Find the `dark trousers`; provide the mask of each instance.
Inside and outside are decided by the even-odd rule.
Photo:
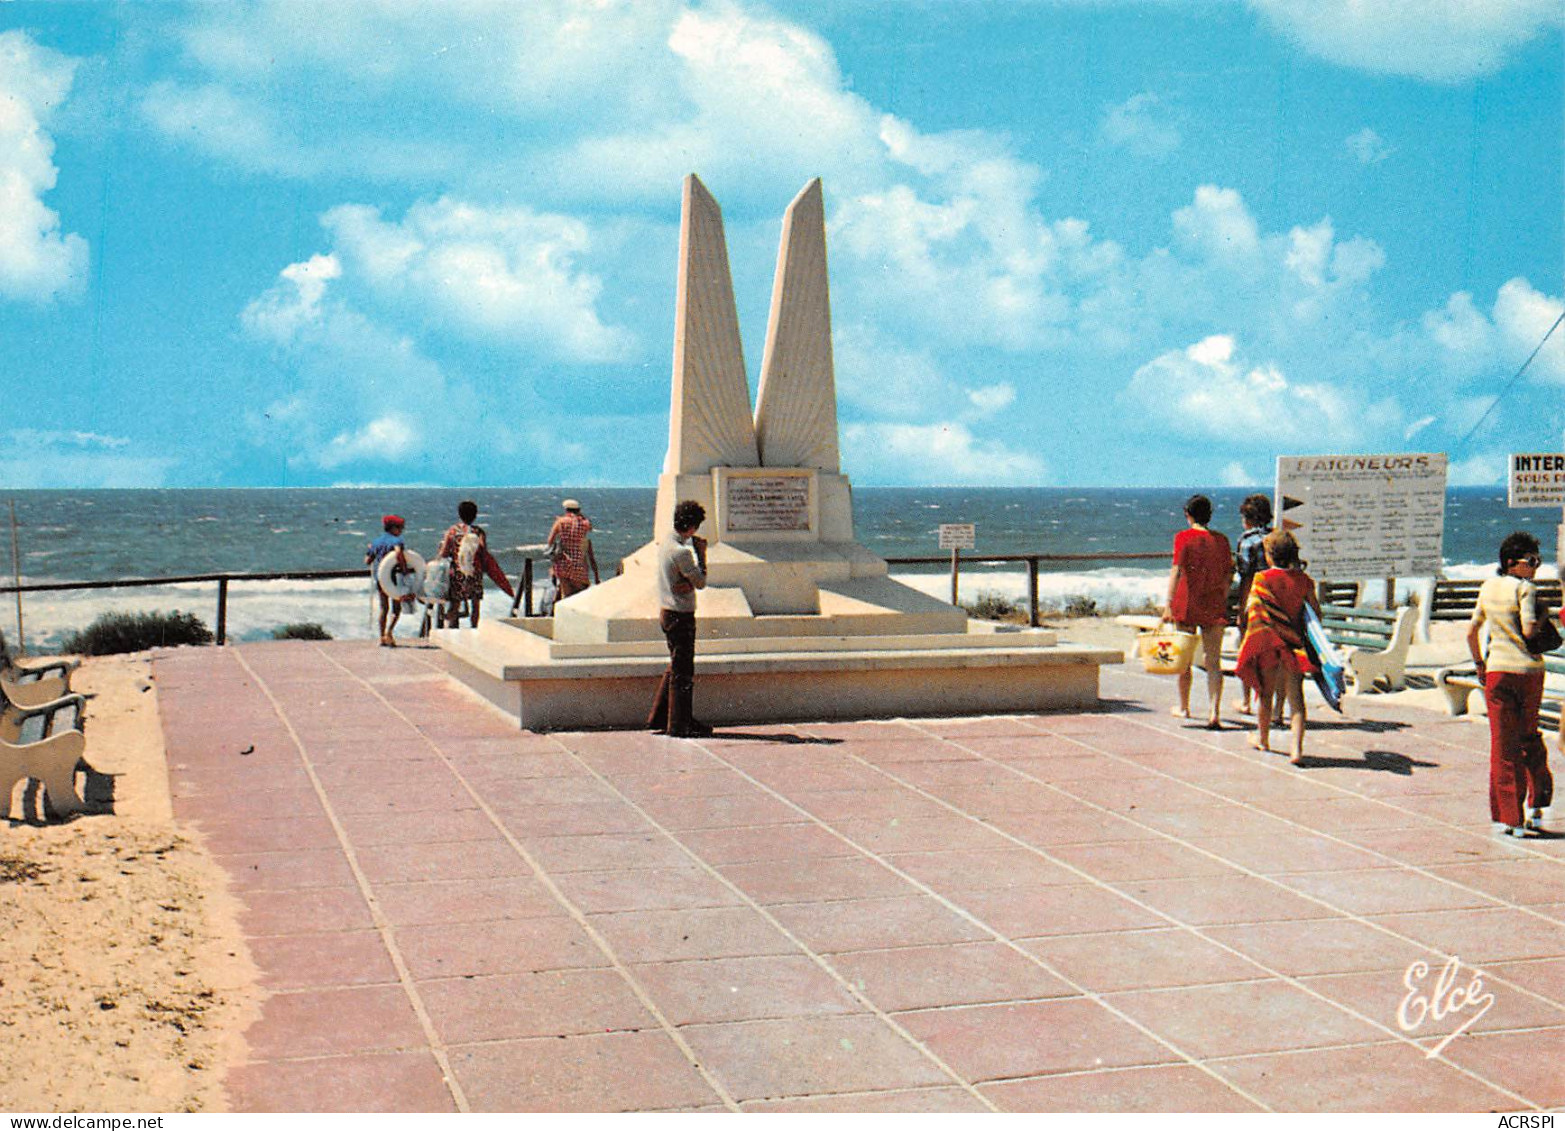
[[[1485,695],[1491,738],[1490,808],[1492,820],[1513,827],[1522,825],[1524,802],[1537,809],[1551,805],[1553,782],[1547,762],[1547,752],[1538,724],[1545,672],[1541,670],[1529,672],[1486,672]]]
[[[663,609],[660,614],[660,626],[666,638],[670,659],[657,691],[647,722],[650,729],[666,730],[669,734],[678,735],[689,731],[693,718],[693,696],[696,625],[695,613]]]

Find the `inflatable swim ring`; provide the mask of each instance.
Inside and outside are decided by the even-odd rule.
[[[421,590],[425,567],[424,559],[413,550],[405,550],[404,554],[409,570],[398,571],[397,554],[389,553],[383,557],[376,571],[376,578],[381,590],[394,600],[418,595]]]

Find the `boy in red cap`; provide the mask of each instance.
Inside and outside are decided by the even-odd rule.
[[[405,547],[402,534],[406,524],[401,517],[391,514],[383,516],[383,533],[369,544],[364,561],[370,567],[372,580],[379,599],[379,643],[383,646],[395,647],[394,629],[401,612],[402,602],[391,598],[376,580],[380,563],[386,555],[396,553],[400,569],[408,568],[404,553]],[[388,627],[388,610],[390,614]]]

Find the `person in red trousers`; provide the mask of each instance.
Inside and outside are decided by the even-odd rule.
[[[1527,532],[1514,532],[1499,547],[1499,576],[1484,580],[1466,638],[1484,688],[1490,730],[1491,754],[1489,799],[1492,820],[1503,826],[1504,835],[1523,837],[1540,828],[1543,809],[1551,804],[1553,783],[1538,722],[1545,673],[1543,659],[1530,653],[1524,641],[1539,617],[1533,580],[1541,561],[1539,542]]]

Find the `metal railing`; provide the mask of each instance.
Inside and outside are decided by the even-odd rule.
[[[957,604],[956,597],[960,564],[1023,563],[1027,564],[1029,625],[1037,628],[1040,624],[1039,591],[1040,562],[1063,562],[1172,561],[1171,552],[1157,553],[1022,554],[971,555],[896,557],[885,558],[888,565],[950,565],[952,572],[953,604]]]
[[[229,572],[115,580],[16,584],[0,586],[0,594],[157,587],[193,583],[213,583],[217,585],[214,641],[218,646],[226,643],[228,593],[232,583],[284,580],[333,580],[368,577],[368,570],[362,567],[357,569],[286,571],[251,573]],[[1038,586],[1040,563],[1139,561],[1170,561],[1170,553],[1100,553],[1092,554],[1010,554],[961,556],[961,564],[1027,564],[1029,625],[1036,627],[1040,624]],[[510,611],[514,617],[520,607],[524,616],[533,616],[535,581],[534,558],[525,558],[516,579],[515,594]],[[949,565],[952,559],[940,556],[886,557],[887,565]],[[18,608],[18,629],[21,634],[21,612]]]

